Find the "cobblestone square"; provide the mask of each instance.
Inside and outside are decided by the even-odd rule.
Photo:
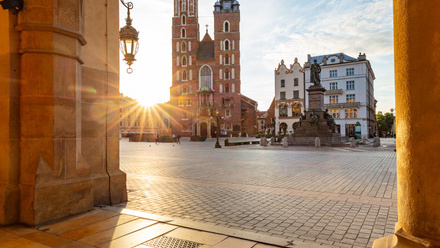
[[[355,148],[341,147],[289,147],[273,146],[263,147],[256,145],[214,148],[214,142],[195,142],[183,141],[181,145],[166,143],[130,143],[126,138],[120,141],[120,161],[122,170],[126,172],[129,195],[129,201],[126,208],[169,217],[180,218],[212,224],[299,241],[311,242],[334,247],[371,247],[375,239],[393,233],[397,217],[396,176],[396,159],[394,139],[382,140],[382,147],[374,148],[370,145]]]

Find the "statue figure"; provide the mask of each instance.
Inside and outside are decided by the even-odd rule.
[[[311,65],[310,78],[310,82],[314,84],[314,86],[321,86],[320,80],[320,76],[321,68],[319,64],[318,64],[316,59],[314,59],[314,63],[312,64]]]

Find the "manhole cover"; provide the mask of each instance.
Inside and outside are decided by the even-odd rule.
[[[152,247],[159,248],[197,248],[203,244],[179,239],[163,236],[160,237],[156,238],[145,243],[144,244]]]

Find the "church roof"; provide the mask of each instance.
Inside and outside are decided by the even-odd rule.
[[[213,60],[215,59],[214,52],[214,42],[207,32],[204,37],[200,43],[197,57],[197,60]]]

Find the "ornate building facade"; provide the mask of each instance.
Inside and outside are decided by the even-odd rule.
[[[170,89],[170,103],[173,107],[171,113],[173,117],[172,124],[173,134],[184,136],[194,136],[211,137],[215,135],[218,115],[220,119],[220,130],[222,135],[254,134],[257,129],[256,116],[257,102],[241,94],[240,61],[240,5],[238,1],[226,0],[217,1],[214,6],[214,40],[209,36],[207,27],[205,36],[200,41],[198,13],[198,0],[174,0],[174,14],[172,23],[172,85]]]

